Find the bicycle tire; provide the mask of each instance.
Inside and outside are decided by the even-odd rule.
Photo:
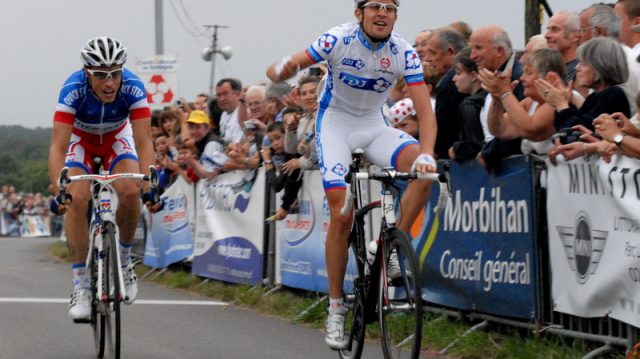
[[[106,322],[104,312],[104,307],[97,296],[98,263],[97,262],[98,255],[97,251],[95,248],[91,249],[92,255],[90,267],[91,279],[92,300],[91,311],[91,324],[94,335],[94,343],[97,358],[101,359],[104,357],[105,349],[105,324]]]
[[[115,236],[115,226],[111,223],[105,223],[102,235],[103,237],[105,254],[107,254],[104,261],[106,275],[109,279],[107,288],[109,295],[109,304],[106,319],[106,326],[110,352],[113,359],[120,359],[121,347],[121,320],[120,305],[123,297],[120,288],[120,282],[118,274],[118,260],[119,250]]]
[[[350,244],[355,259],[358,277],[354,279],[353,286],[353,292],[345,295],[345,305],[348,310],[345,314],[345,333],[349,333],[349,340],[347,348],[338,351],[340,359],[357,359],[361,357],[363,349],[366,332],[365,303],[365,294],[368,280],[365,275],[366,251],[364,248],[364,238],[359,236],[365,235],[362,227],[358,234],[357,228],[351,235]]]
[[[378,312],[379,318],[381,343],[385,359],[405,357],[408,353],[410,358],[417,359],[420,353],[422,334],[422,318],[423,313],[419,270],[416,263],[414,250],[411,244],[411,237],[406,233],[398,229],[394,228],[384,232],[384,262],[381,268],[379,278]],[[395,277],[391,280],[389,276]]]

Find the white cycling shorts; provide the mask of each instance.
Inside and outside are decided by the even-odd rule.
[[[349,113],[328,109],[320,109],[316,121],[316,144],[320,169],[322,175],[324,191],[346,187],[345,178],[352,160],[353,149],[360,148],[364,149],[364,159],[380,167],[393,167],[397,169],[398,160],[403,150],[412,145],[418,145],[418,141],[403,131],[387,126],[381,112],[372,113],[368,115],[357,117]]]

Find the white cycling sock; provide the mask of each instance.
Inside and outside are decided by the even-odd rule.
[[[329,301],[329,308],[328,310],[330,315],[343,312],[343,298],[333,299],[335,298],[330,298]]]
[[[131,259],[131,251],[133,244],[133,243],[128,244],[124,243],[121,241],[119,241],[119,247],[122,267],[126,266],[130,263]]]
[[[76,263],[72,264],[73,278],[74,289],[91,289],[91,281],[89,271],[87,271],[85,263]]]

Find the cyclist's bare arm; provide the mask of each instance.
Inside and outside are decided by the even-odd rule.
[[[267,73],[268,78],[275,82],[286,80],[294,76],[300,70],[305,69],[314,64],[312,60],[306,52],[307,51],[301,51],[291,56],[289,61],[284,61],[286,58],[269,66]]]
[[[147,117],[131,121],[132,130],[137,153],[138,155],[140,171],[144,174],[149,174],[149,167],[155,163],[154,159],[153,144],[151,136],[151,118]],[[149,184],[145,181],[143,184],[145,192],[149,191]]]
[[[430,96],[428,88],[423,84],[420,85],[408,86],[410,98],[412,99],[418,120],[419,127],[420,149],[420,154],[427,154],[433,157],[437,130],[437,125],[434,111],[431,107]],[[420,163],[416,165],[416,172],[434,172],[437,170],[433,165]]]
[[[71,136],[73,127],[72,125],[60,122],[54,122],[53,127],[49,155],[48,163],[50,180],[52,185],[52,192],[56,195],[58,192],[58,179],[65,162],[65,157]]]

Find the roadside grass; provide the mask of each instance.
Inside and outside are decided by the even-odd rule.
[[[486,329],[473,332],[461,337],[468,329],[478,323],[453,318],[427,312],[423,321],[423,350],[434,354],[456,341],[442,358],[472,359],[496,358],[549,359],[581,358],[599,345],[578,340],[565,339],[552,335],[534,335],[525,331],[503,326],[491,325]],[[153,272],[144,279],[167,287],[186,291],[196,295],[232,303],[237,306],[247,308],[262,314],[288,320],[314,328],[322,329],[326,313],[326,302],[309,309],[322,295],[321,294],[287,288],[282,288],[267,295],[264,288],[233,284],[211,280],[203,284],[203,279],[192,275],[186,267],[172,266],[169,270],[160,274]],[[65,243],[59,242],[51,245],[48,250],[51,255],[65,262],[70,262],[70,257]],[[379,340],[379,323],[372,323],[367,328],[367,337],[371,340]],[[406,323],[397,320],[390,323],[394,332],[402,332],[407,330]],[[151,270],[143,265],[137,265],[136,269],[139,278]],[[624,358],[624,353],[606,356],[608,358]],[[305,315],[298,315],[306,310]]]

